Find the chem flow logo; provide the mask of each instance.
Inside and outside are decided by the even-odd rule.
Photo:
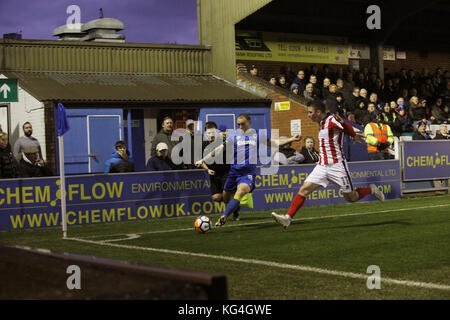
[[[18,90],[17,79],[0,79],[0,102],[18,102]]]

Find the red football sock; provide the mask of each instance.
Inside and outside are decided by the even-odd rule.
[[[298,210],[301,208],[304,203],[306,199],[305,197],[299,194],[298,193],[292,202],[290,207],[287,213],[291,218],[293,218]]]
[[[372,193],[372,192],[370,187],[366,187],[364,188],[357,188],[356,191],[358,193],[359,197],[359,199],[362,199],[368,195]]]

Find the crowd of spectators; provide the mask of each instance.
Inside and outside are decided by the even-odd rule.
[[[334,72],[326,64],[320,68],[312,64],[309,68],[300,69],[296,73],[284,71],[279,75],[271,75],[267,80],[272,84],[308,100],[319,99],[323,100],[330,112],[339,114],[345,118],[358,124],[364,126],[376,118],[377,114],[381,114],[383,123],[390,125],[395,136],[399,136],[406,132],[418,132],[419,123],[426,122],[428,131],[431,124],[450,124],[450,71],[439,68],[431,72],[425,69],[419,71],[402,69],[395,73],[386,73],[385,78],[381,79],[375,68],[364,68],[359,71],[353,70],[349,67],[340,67]],[[258,72],[256,67],[252,67],[252,74],[257,76]]]

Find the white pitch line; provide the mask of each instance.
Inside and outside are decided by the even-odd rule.
[[[164,249],[145,247],[107,243],[104,241],[96,241],[78,238],[66,238],[69,240],[93,244],[97,245],[128,249],[147,251],[169,254],[181,255],[195,257],[205,258],[250,264],[285,269],[323,274],[342,277],[368,280],[368,274],[362,274],[318,268],[301,265],[296,265],[253,259],[247,259],[228,256],[213,255],[200,253]],[[450,290],[450,286],[448,285],[413,281],[407,280],[401,280],[384,277],[381,277],[381,282],[412,287],[417,287],[429,289]]]
[[[317,220],[331,218],[337,218],[353,216],[359,216],[383,213],[414,210],[442,207],[450,206],[450,204],[444,204],[442,205],[426,206],[420,207],[406,208],[392,209],[388,210],[358,213],[343,214],[323,216],[319,217],[309,217],[296,219],[293,221],[298,221]],[[194,229],[193,227],[191,228],[182,228],[166,230],[153,231],[138,233],[133,233],[133,235],[144,235],[166,233],[170,233],[182,231],[189,231]],[[247,226],[260,225],[271,223],[273,223],[273,219],[271,217],[270,220],[262,222],[246,223],[227,225],[221,228],[243,227]],[[109,237],[120,236],[124,235],[128,236],[131,234],[120,233],[122,234],[98,235],[79,237],[85,239],[104,237]],[[124,240],[129,240],[127,239],[121,239]],[[116,241],[121,241],[119,240],[113,240]]]

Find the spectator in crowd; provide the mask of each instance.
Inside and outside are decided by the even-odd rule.
[[[361,122],[364,117],[369,118],[374,116],[364,110],[365,106],[368,106],[369,102],[375,104],[375,110],[382,112],[384,121],[388,121],[396,135],[401,133],[415,131],[411,123],[426,120],[428,125],[433,124],[450,123],[450,117],[448,107],[450,103],[450,72],[439,67],[433,74],[424,69],[419,73],[412,69],[402,69],[398,72],[389,73],[385,68],[385,78],[380,78],[375,67],[365,67],[359,72],[346,68],[338,67],[335,72],[331,72],[328,66],[324,65],[320,69],[313,65],[306,74],[306,78],[313,84],[312,94],[305,88],[305,70],[299,70],[293,82],[299,84],[299,92],[309,100],[319,97],[329,105],[336,107],[336,92],[343,93],[343,107],[346,111],[344,116],[349,119]],[[390,104],[391,110],[389,114],[383,109],[386,103]],[[437,101],[430,109],[425,101]],[[401,132],[391,121],[397,123],[397,119],[401,124]],[[332,90],[337,84],[337,91]],[[364,102],[360,108],[360,100]],[[331,84],[336,80],[336,85]],[[322,84],[317,88],[319,82]]]
[[[365,88],[361,88],[360,91],[360,95],[361,99],[363,99],[366,104],[366,106],[369,102],[369,100],[367,96],[368,94],[367,90]]]
[[[301,154],[305,157],[304,158],[303,164],[307,164],[318,163],[320,157],[319,153],[315,150],[315,141],[313,137],[306,137],[304,141],[304,145],[301,150]]]
[[[8,134],[4,132],[0,131],[0,179],[4,179],[17,178],[19,173],[18,170],[18,165],[16,160],[11,150],[11,147],[8,140]],[[0,128],[1,130],[1,125]]]
[[[388,79],[385,86],[384,87],[382,95],[385,102],[386,101],[393,101],[398,98],[398,92],[394,86],[394,83],[392,79]]]
[[[305,159],[304,155],[300,153],[292,147],[292,143],[289,143],[279,147],[279,151],[274,154],[274,163],[276,164],[287,165],[293,165],[297,164],[302,163]],[[288,139],[288,137],[280,137],[280,139]]]
[[[361,73],[358,73],[358,76],[355,82],[357,86],[359,86],[361,88],[367,88],[368,86],[368,78],[366,78],[363,72],[359,72]]]
[[[168,147],[166,143],[162,142],[160,142],[156,147],[156,155],[152,157],[151,156],[147,162],[146,167],[147,172],[148,171],[165,171],[170,170],[172,169],[172,165],[168,156]]]
[[[313,84],[309,83],[306,86],[306,88],[303,93],[303,96],[307,99],[311,101],[313,101],[315,97]]]
[[[393,135],[391,128],[387,125],[382,123],[381,118],[381,113],[377,112],[375,119],[366,125],[364,130],[364,134],[366,138],[367,148],[369,160],[382,160],[389,159],[389,154],[388,150],[389,146],[393,144],[394,140]]]
[[[409,112],[409,116],[412,121],[420,121],[424,119],[426,120],[426,110],[423,104],[420,104],[417,96],[413,96],[410,100]]]
[[[19,171],[19,177],[25,178],[30,177],[39,177],[52,176],[53,174],[51,170],[44,161],[40,158],[39,153],[39,149],[35,146],[29,146],[24,148],[20,154],[19,158],[20,158],[18,167]]]
[[[448,140],[450,139],[450,135],[446,124],[441,124],[440,126],[440,130],[436,135],[434,139],[435,140]]]
[[[432,139],[427,131],[427,123],[423,121],[422,121],[417,124],[415,132],[412,138],[414,140],[432,140]]]
[[[338,91],[334,97],[330,94],[329,97],[326,102],[326,107],[328,111],[334,114],[337,114],[343,117],[346,115],[346,109],[344,103],[344,98],[342,93]]]
[[[362,99],[358,101],[358,103],[357,107],[354,111],[355,122],[361,125],[363,125],[365,116],[366,116],[367,111],[367,107],[366,102]]]
[[[331,83],[329,78],[325,77],[323,81],[323,86],[321,90],[321,96],[324,100],[328,100],[327,99],[330,93],[329,87]]]
[[[33,130],[32,126],[30,122],[24,122],[22,129],[23,127],[24,136],[19,137],[16,142],[15,141],[13,152],[14,156],[17,160],[21,160],[19,158],[19,154],[23,152],[23,150],[27,147],[36,147],[38,150],[39,154],[39,158],[42,159],[42,155],[41,148],[40,144],[38,140],[32,136]]]
[[[432,116],[435,118],[436,123],[441,124],[439,123],[445,122],[449,122],[450,124],[450,116],[448,113],[448,109],[446,113],[445,110],[445,106],[443,105],[443,101],[441,97],[439,97],[438,99],[437,97],[435,104],[432,106],[431,111]]]
[[[162,123],[162,128],[159,132],[154,138],[152,142],[152,145],[151,156],[155,156],[156,154],[156,146],[161,142],[163,142],[167,144],[169,157],[170,159],[171,155],[172,149],[178,142],[174,141],[171,140],[171,138],[173,130],[173,119],[170,117],[164,117]]]
[[[430,78],[426,78],[425,82],[422,85],[420,89],[420,95],[426,99],[432,99],[435,95],[435,90],[432,84],[432,79]]]
[[[397,111],[397,109],[398,107],[396,102],[394,101],[390,101],[390,105],[389,103],[391,110],[392,111]]]
[[[299,87],[299,92],[303,92],[305,89],[307,83],[306,82],[305,75],[305,71],[303,70],[299,70],[296,77],[293,81],[293,83],[297,84]]]
[[[408,114],[405,107],[402,105],[401,104],[398,108],[398,112],[399,118],[401,122],[402,128],[402,132],[412,132],[414,131],[413,122],[409,119]]]
[[[112,153],[112,157],[106,161],[105,166],[104,173],[111,173],[130,172],[134,172],[134,162],[133,158],[128,150],[125,142],[120,140],[115,143],[113,152]]]
[[[276,86],[277,85],[277,81],[276,76],[272,75],[271,75],[269,79],[269,83],[272,85]]]
[[[355,86],[355,82],[353,80],[353,74],[350,72],[349,71],[345,77],[344,86],[349,92],[352,92]]]
[[[408,89],[403,89],[401,92],[401,96],[404,100],[407,105],[408,107],[409,105],[410,98]]]
[[[400,71],[400,74],[398,75],[399,79],[399,89],[403,91],[405,89],[407,89],[408,90],[410,86],[409,81],[407,74],[407,73],[406,69],[402,68]]]
[[[278,80],[278,84],[277,85],[282,88],[285,89],[289,89],[289,86],[286,80],[286,76],[284,75],[280,75]]]
[[[318,83],[317,76],[315,74],[311,74],[310,77],[310,82],[313,86],[313,96],[315,97],[319,97],[321,94],[321,90]]]
[[[250,74],[253,76],[258,76],[258,70],[256,66],[254,65],[253,64],[250,68]]]
[[[382,122],[390,127],[392,131],[395,136],[400,136],[402,132],[402,124],[394,109],[392,109],[390,105],[386,104],[384,107],[383,113],[381,115],[381,120]]]
[[[384,85],[381,79],[380,78],[376,78],[375,82],[374,87],[372,91],[372,92],[377,94],[378,97],[382,102],[384,98],[383,95],[384,89]],[[376,77],[376,75],[374,76]]]
[[[367,106],[367,111],[364,117],[363,118],[363,123],[361,123],[365,126],[370,123],[376,120],[378,112],[376,109],[374,104],[373,103],[369,103]]]
[[[360,88],[358,87],[354,87],[349,101],[348,102],[348,107],[350,112],[352,113],[356,112],[355,111],[358,107],[358,103],[361,98],[360,95]]]
[[[375,108],[378,112],[382,112],[383,108],[379,101],[377,93],[373,92],[372,92],[369,97],[369,103],[373,103],[375,107]]]
[[[338,79],[336,83],[337,87],[337,92],[342,94],[343,97],[345,101],[350,101],[351,97],[351,91],[346,88],[345,89],[344,82],[342,79]]]

